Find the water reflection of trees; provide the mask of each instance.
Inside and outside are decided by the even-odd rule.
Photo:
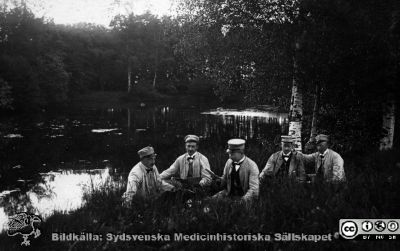
[[[238,137],[246,139],[260,139],[272,133],[279,133],[277,130],[279,126],[284,127],[285,125],[277,118],[272,117],[268,118],[259,117],[239,116],[223,115],[219,119],[222,123],[215,123],[214,118],[210,117],[210,115],[207,115],[208,119],[205,120],[205,129],[203,132],[203,137],[208,138],[214,135],[223,134],[232,137]]]
[[[239,137],[247,139],[259,139],[269,137],[273,139],[275,135],[284,131],[287,126],[287,118],[281,114],[268,113],[270,117],[263,117],[228,115],[217,116],[213,115],[201,115],[199,110],[187,109],[174,109],[165,105],[164,107],[157,107],[150,109],[128,109],[127,114],[127,122],[129,134],[133,134],[139,138],[145,134],[141,129],[145,129],[148,133],[158,133],[171,136],[180,137],[188,133],[195,133],[207,139],[215,136],[232,137]]]

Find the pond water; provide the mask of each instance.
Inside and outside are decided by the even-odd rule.
[[[261,148],[266,144],[271,144],[276,137],[287,131],[287,114],[253,109],[241,110],[219,108],[215,109],[205,106],[197,107],[157,105],[149,107],[135,107],[100,109],[76,109],[60,113],[43,113],[31,116],[3,118],[0,124],[0,232],[4,231],[8,217],[18,212],[25,211],[41,215],[44,219],[56,211],[67,213],[81,207],[84,202],[84,193],[88,187],[104,183],[117,175],[123,179],[129,171],[138,161],[137,150],[151,144],[158,154],[157,166],[160,171],[166,169],[184,150],[183,138],[187,134],[198,134],[201,139],[200,151],[209,158],[212,169],[219,171],[226,160],[226,143],[229,138],[239,137],[247,140],[248,148]]]

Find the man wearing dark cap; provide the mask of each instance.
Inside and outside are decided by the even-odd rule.
[[[227,153],[229,154],[229,158],[226,163],[224,168],[221,185],[226,188],[213,196],[218,199],[226,197],[236,200],[240,200],[245,202],[249,202],[253,199],[258,197],[259,191],[259,170],[256,163],[244,154],[245,144],[245,140],[241,139],[232,139],[228,141],[228,148]]]
[[[131,202],[134,196],[138,196],[144,198],[153,198],[158,196],[161,192],[166,191],[172,190],[175,188],[173,186],[161,180],[159,173],[155,165],[155,161],[156,155],[153,148],[149,146],[137,151],[140,158],[140,162],[135,165],[129,173],[128,178],[127,189],[123,196],[126,202]]]
[[[342,182],[346,180],[344,168],[344,162],[342,158],[339,154],[332,150],[328,148],[329,144],[329,136],[324,134],[320,134],[316,136],[316,140],[317,152],[312,154],[303,154],[304,159],[306,163],[310,163],[315,165],[315,169],[316,179],[325,181],[330,182]]]
[[[267,162],[265,167],[260,174],[260,181],[267,177],[286,178],[292,178],[302,182],[306,180],[303,160],[301,154],[298,154],[294,149],[293,144],[294,142],[291,136],[282,135],[281,138],[281,146],[282,150],[271,155]]]
[[[160,175],[163,180],[167,180],[176,175],[178,175],[182,179],[199,178],[199,185],[203,187],[211,184],[211,177],[208,171],[206,170],[210,170],[210,165],[208,159],[204,155],[197,151],[199,142],[199,137],[195,135],[187,135],[184,140],[185,141],[186,153],[178,157],[175,161],[167,170],[163,171]]]

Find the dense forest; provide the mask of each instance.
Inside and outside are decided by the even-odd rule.
[[[306,120],[312,121],[312,126],[300,129],[313,137],[316,133],[317,124],[320,131],[337,132],[344,143],[338,147],[362,149],[371,146],[371,142],[382,148],[391,148],[393,141],[395,101],[399,95],[400,29],[400,7],[397,1],[324,0],[222,1],[204,1],[182,0],[179,4],[177,16],[159,17],[148,13],[140,15],[116,15],[107,27],[92,24],[60,25],[34,15],[26,4],[10,7],[3,3],[0,20],[0,105],[3,109],[24,110],[65,104],[82,93],[93,91],[123,91],[134,97],[163,93],[169,95],[186,95],[190,93],[215,96],[222,102],[235,102],[247,105],[272,104],[290,110],[291,122]]]
[[[23,109],[35,107],[44,107],[56,104],[63,104],[80,93],[87,91],[128,91],[134,93],[132,88],[149,89],[141,86],[151,84],[150,88],[173,93],[185,87],[191,77],[191,73],[185,63],[174,51],[177,44],[179,34],[175,29],[177,25],[176,21],[166,17],[160,19],[149,13],[141,15],[116,16],[107,28],[92,24],[78,24],[71,26],[57,25],[34,16],[27,6],[21,6],[8,10],[4,8],[1,18],[1,46],[0,73],[2,85],[1,92],[2,107],[9,108]]]

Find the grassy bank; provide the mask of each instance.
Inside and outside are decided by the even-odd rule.
[[[223,201],[215,202],[204,200],[205,194],[200,193],[194,197],[181,193],[164,195],[156,200],[150,201],[138,201],[126,209],[121,204],[121,195],[125,189],[124,181],[119,181],[117,186],[106,185],[86,195],[86,206],[69,215],[55,214],[41,224],[42,236],[31,243],[38,250],[131,250],[202,250],[206,249],[215,250],[263,250],[267,249],[280,250],[315,250],[326,249],[347,250],[351,249],[380,250],[394,250],[399,246],[398,241],[373,242],[369,241],[347,241],[334,238],[332,242],[182,242],[175,241],[167,242],[114,242],[105,240],[98,242],[54,242],[50,240],[52,232],[94,232],[99,234],[116,233],[217,233],[260,233],[268,234],[288,232],[314,234],[336,234],[338,230],[339,218],[399,218],[398,210],[400,175],[398,151],[378,153],[355,157],[345,156],[348,183],[341,187],[313,184],[301,184],[279,181],[272,181],[262,184],[260,190],[260,198],[249,208]],[[2,234],[0,240],[3,250],[15,250],[19,248],[20,238],[6,236]],[[193,201],[188,204],[188,198]]]

